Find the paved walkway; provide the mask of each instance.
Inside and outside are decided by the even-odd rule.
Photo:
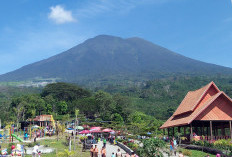
[[[106,157],[111,157],[111,156],[114,151],[115,154],[118,150],[119,148],[123,155],[124,155],[127,153],[122,149],[116,145],[112,145],[108,142],[107,141],[106,148]],[[98,143],[98,147],[99,151],[100,151],[103,145],[103,142],[102,141]]]
[[[176,154],[175,156],[174,153],[170,156],[168,156],[168,154],[164,151],[162,151],[162,153],[164,156],[165,157],[178,157],[179,155],[179,153],[177,151]],[[184,156],[187,157],[189,156]]]

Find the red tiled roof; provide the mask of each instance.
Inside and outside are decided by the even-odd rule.
[[[195,91],[191,91],[187,93],[187,94],[177,109],[174,113],[173,115],[175,116],[178,115],[188,112],[193,111],[195,108],[199,103],[204,95],[211,86],[214,86],[217,91],[219,92],[219,90],[216,85],[212,82],[203,87]]]
[[[39,115],[41,116],[36,116],[34,119],[34,121],[52,121],[53,120],[52,115]]]
[[[180,105],[172,116],[160,127],[161,129],[166,128],[178,126],[187,125],[191,123],[194,120],[214,102],[219,99],[219,98],[222,94],[225,97],[222,99],[229,101],[232,105],[232,102],[230,98],[223,92],[221,92],[213,82],[212,82],[198,90],[191,92],[188,93]],[[219,117],[215,117],[211,116],[208,120],[212,119],[216,119]],[[225,115],[225,117],[230,118],[230,115],[232,120],[232,114],[231,114],[229,115]],[[228,103],[223,103],[227,106]],[[231,104],[228,106],[232,108]],[[219,108],[221,107],[216,107]]]

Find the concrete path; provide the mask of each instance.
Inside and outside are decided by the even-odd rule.
[[[178,151],[177,153],[176,151],[176,155],[174,155],[174,152],[171,156],[167,156],[169,155],[165,152],[163,150],[162,153],[164,156],[165,157],[178,157],[179,155]],[[189,156],[184,156],[187,157]]]
[[[111,157],[111,156],[114,151],[115,155],[118,150],[119,148],[121,152],[122,152],[123,156],[127,153],[122,149],[116,145],[112,145],[108,142],[107,141],[106,148],[106,157]],[[102,141],[98,143],[97,146],[99,151],[100,151],[103,145],[103,142]]]

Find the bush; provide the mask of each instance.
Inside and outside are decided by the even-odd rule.
[[[200,140],[198,141],[193,141],[192,144],[200,146],[211,147],[215,146],[214,145],[214,144],[209,142],[205,140],[205,141]]]
[[[132,147],[134,143],[130,142],[126,144],[128,145],[127,146],[130,148],[132,148]]]
[[[137,150],[137,154],[138,152],[139,156],[154,157],[154,154],[163,154],[159,151],[164,148],[165,148],[166,144],[164,141],[157,138],[152,138],[143,140],[142,139],[143,147],[139,147]]]
[[[121,142],[123,142],[125,140],[117,138],[116,141]]]
[[[192,152],[189,150],[183,150],[183,152],[182,152],[184,156],[192,156]]]
[[[39,143],[37,142],[35,143],[29,143],[25,145],[28,147],[33,147]]]
[[[7,149],[7,153],[10,154],[11,154],[11,149],[12,145],[15,145],[16,147],[15,143],[9,143]]]

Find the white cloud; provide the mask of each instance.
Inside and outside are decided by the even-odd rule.
[[[57,24],[61,24],[70,22],[74,22],[76,21],[72,15],[72,12],[64,9],[62,6],[58,5],[50,7],[51,12],[49,13],[48,18],[52,20]]]

